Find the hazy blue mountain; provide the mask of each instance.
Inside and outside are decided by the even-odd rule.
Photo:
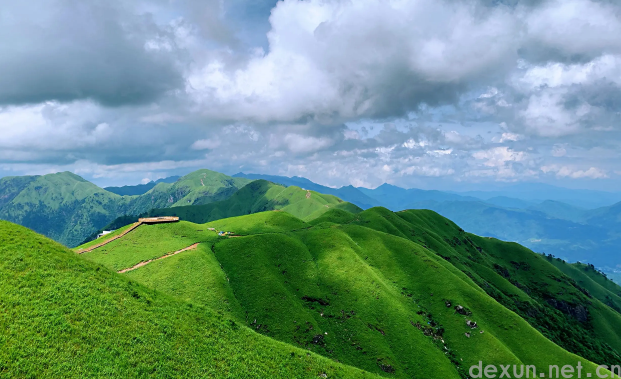
[[[602,268],[611,268],[621,264],[621,256],[618,252],[619,239],[610,229],[600,225],[574,222],[570,220],[552,217],[543,212],[527,209],[509,209],[489,204],[482,201],[477,202],[451,201],[442,202],[428,201],[413,205],[415,209],[428,209],[433,210],[459,224],[463,229],[478,235],[492,237],[507,241],[517,242],[526,246],[537,252],[551,254],[571,262],[581,261],[591,263]]]
[[[586,222],[590,225],[592,225],[604,228],[610,230],[611,234],[615,236],[621,236],[621,202],[608,207],[600,208],[589,212],[588,217]]]
[[[247,174],[240,172],[232,176],[234,177],[251,179],[254,180],[261,179],[286,186],[297,186],[305,189],[336,196],[356,205],[361,208],[366,209],[377,206],[384,206],[383,203],[365,194],[358,189],[350,185],[339,188],[334,188],[321,185],[313,182],[305,178],[296,176],[292,177],[257,174]]]
[[[503,196],[496,196],[485,200],[486,203],[506,208],[525,209],[537,205],[537,203],[520,199]]]
[[[104,189],[110,192],[123,196],[133,196],[140,195],[144,194],[153,188],[160,183],[174,183],[182,177],[179,176],[173,176],[164,178],[144,184],[134,185],[129,185],[118,187],[105,187]]]
[[[406,189],[385,183],[374,189],[358,188],[362,193],[379,202],[385,207],[395,211],[416,208],[415,204],[427,201],[435,201],[439,202],[450,201],[480,201],[480,199],[469,196],[463,196],[447,192],[434,190]]]
[[[551,200],[547,200],[527,208],[530,210],[542,212],[550,217],[567,220],[579,223],[583,223],[593,211],[591,211],[562,202]]]
[[[562,202],[579,207],[591,209],[608,206],[616,203],[621,202],[621,192],[612,192],[588,190],[564,188],[541,183],[519,183],[505,186],[501,188],[488,191],[478,191],[456,192],[455,193],[466,196],[473,196],[485,200],[495,197],[501,196],[515,198],[528,201],[541,202],[547,200],[553,200]]]

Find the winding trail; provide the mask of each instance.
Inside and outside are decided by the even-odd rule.
[[[129,228],[122,233],[114,237],[95,245],[88,248],[77,251],[77,254],[81,254],[89,252],[105,245],[111,242],[124,236],[128,233],[135,229],[139,226],[143,224],[140,221],[135,223]]]
[[[185,251],[196,249],[199,244],[200,243],[195,243],[195,244],[180,250],[166,254],[158,258],[156,258],[146,261],[141,262],[129,268],[128,268],[118,271],[120,274],[128,272],[137,269],[146,265],[154,261],[164,259],[175,255]]]

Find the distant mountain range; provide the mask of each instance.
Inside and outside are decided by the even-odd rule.
[[[259,188],[251,195],[243,192],[227,203],[220,203],[232,197],[240,189],[252,181],[261,179],[284,186],[294,186],[320,194],[330,195],[364,209],[381,206],[394,211],[409,209],[431,209],[452,220],[468,231],[476,234],[520,243],[538,252],[550,254],[572,262],[579,261],[591,263],[609,273],[621,273],[621,255],[618,248],[621,244],[621,202],[593,209],[581,207],[575,204],[587,202],[590,195],[593,203],[616,200],[616,194],[564,189],[543,185],[517,185],[501,191],[457,193],[444,191],[405,189],[386,183],[374,189],[350,187],[333,188],[321,185],[304,178],[240,173],[232,177],[209,170],[199,170],[182,177],[171,177],[144,185],[101,188],[69,172],[40,176],[8,177],[0,179],[0,218],[21,224],[69,246],[75,246],[114,221],[111,226],[120,225],[136,216],[153,210],[218,203],[203,209],[194,209],[190,213],[202,212],[201,221],[255,212],[259,209],[284,209],[291,200],[283,194],[274,195],[274,191],[262,193]],[[558,196],[539,202],[535,195],[549,195],[553,189]],[[303,218],[308,210],[292,214]],[[571,204],[558,199],[573,199]],[[520,194],[523,198],[507,196]]]
[[[541,184],[520,184],[507,187],[501,191],[484,191],[459,193],[431,190],[405,189],[385,183],[374,189],[351,187],[332,188],[319,185],[305,178],[237,173],[234,177],[268,180],[285,185],[296,185],[335,195],[364,209],[375,206],[382,206],[394,211],[409,209],[431,209],[452,220],[469,232],[482,235],[520,243],[538,252],[550,254],[572,262],[579,261],[592,263],[612,274],[617,270],[621,272],[621,256],[619,248],[621,244],[621,203],[610,205],[621,198],[621,194],[596,191],[567,189]],[[602,206],[594,209],[579,206],[578,204]]]
[[[506,197],[519,199],[535,203],[540,203],[546,200],[553,200],[562,202],[579,207],[590,209],[608,206],[616,203],[621,202],[621,192],[610,192],[579,189],[571,189],[540,183],[516,183],[504,187],[500,189],[487,191],[476,191],[460,192],[459,195],[473,196],[486,201],[495,197]]]

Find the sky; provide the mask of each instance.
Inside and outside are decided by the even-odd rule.
[[[34,0],[26,2],[0,0],[0,177],[71,171],[102,186],[133,184],[207,168],[229,174],[241,172],[305,177],[328,186],[354,185],[373,188],[385,182],[405,187],[472,190],[523,182],[539,182],[574,188],[621,190],[621,2],[611,0],[183,0],[122,1]]]

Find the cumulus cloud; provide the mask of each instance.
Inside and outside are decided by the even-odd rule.
[[[105,105],[113,106],[142,103],[155,100],[165,92],[183,85],[183,76],[178,67],[176,47],[170,31],[161,27],[147,14],[141,15],[133,13],[134,9],[127,9],[126,3],[115,1],[105,1],[82,2],[71,0],[52,0],[54,1],[5,2],[0,10],[0,64],[2,71],[0,78],[0,104],[31,104],[52,100],[65,102],[80,99],[92,99]]]
[[[330,185],[357,183],[371,186],[389,182],[408,186],[453,181],[566,179],[570,180],[615,179],[621,152],[621,6],[617,2],[594,0],[501,1],[479,0],[376,0],[346,1],[334,0],[230,2],[141,0],[131,3],[116,1],[80,3],[73,0],[37,1],[26,6],[13,2],[0,10],[0,172],[27,172],[69,169],[97,178],[154,178],[205,166],[228,172],[253,171],[306,176]]]
[[[329,1],[286,1],[278,3],[270,18],[272,29],[268,35],[270,52],[256,55],[242,69],[230,70],[220,61],[214,61],[190,75],[188,91],[195,100],[212,112],[229,113],[229,117],[249,118],[260,121],[273,120],[290,121],[309,116],[319,120],[338,118],[377,117],[402,115],[422,103],[439,104],[455,101],[469,83],[505,70],[505,65],[517,57],[514,34],[518,25],[505,8],[476,6],[469,2],[456,2],[421,0],[413,2],[399,1],[379,2],[372,0],[353,2]]]

